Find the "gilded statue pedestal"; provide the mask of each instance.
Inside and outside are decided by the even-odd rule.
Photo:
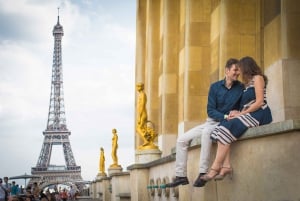
[[[135,153],[135,159],[136,163],[146,163],[156,160],[160,159],[161,157],[162,152],[158,149],[146,149],[144,150],[136,150]]]
[[[105,177],[107,177],[106,173],[98,173],[96,177],[97,179],[101,179]]]
[[[123,168],[119,165],[112,165],[108,168],[108,172],[110,176],[111,175],[115,173],[119,173],[122,172]]]

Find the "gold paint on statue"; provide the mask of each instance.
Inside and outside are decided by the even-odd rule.
[[[113,164],[109,166],[112,167],[120,167],[120,165],[118,165],[117,148],[118,150],[118,138],[117,131],[116,129],[112,129],[113,138],[112,139],[112,150],[111,154],[113,162]]]
[[[100,149],[100,153],[99,168],[99,175],[106,175],[105,170],[105,159],[104,150],[102,146]]]
[[[149,149],[158,149],[158,148],[154,143],[155,138],[156,140],[157,134],[154,129],[154,126],[152,122],[147,120],[147,111],[146,109],[147,97],[144,91],[144,84],[142,83],[137,83],[136,86],[137,92],[139,93],[137,101],[137,113],[138,111],[137,120],[137,125],[136,130],[137,132],[143,140],[143,144],[138,147],[138,149],[142,150]]]

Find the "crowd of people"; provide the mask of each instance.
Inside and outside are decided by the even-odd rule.
[[[74,201],[76,200],[79,193],[76,187],[77,186],[71,186],[67,189],[68,188],[61,188],[61,186],[58,190],[56,186],[55,185],[54,189],[49,190],[49,188],[45,190],[40,188],[37,182],[35,182],[31,185],[29,185],[25,188],[16,184],[14,180],[10,183],[8,183],[8,177],[4,177],[3,180],[0,177],[0,201]]]

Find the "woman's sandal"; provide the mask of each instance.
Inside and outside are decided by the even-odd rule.
[[[221,169],[220,173],[213,178],[216,180],[223,180],[228,174],[229,176],[229,178],[232,179],[233,175],[233,169],[230,167],[224,167],[224,165]]]
[[[215,178],[219,173],[221,169],[221,168],[217,170],[218,169],[210,168],[210,171],[206,174],[200,177],[201,179],[205,181],[209,181]],[[213,176],[209,176],[210,172],[211,173],[211,175]],[[211,172],[215,172],[214,173],[213,175]]]

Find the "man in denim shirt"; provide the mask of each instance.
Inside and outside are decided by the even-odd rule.
[[[184,185],[189,184],[187,176],[187,162],[188,148],[190,143],[193,139],[201,136],[201,149],[200,154],[199,175],[194,184],[195,187],[200,187],[204,186],[206,182],[199,177],[207,173],[208,169],[212,142],[210,138],[210,134],[217,125],[222,121],[227,119],[230,111],[234,110],[239,108],[239,100],[242,94],[243,90],[243,85],[238,81],[238,77],[240,73],[237,65],[238,61],[237,59],[229,59],[226,64],[225,69],[225,78],[212,84],[211,85],[209,90],[208,99],[207,109],[208,117],[206,122],[191,129],[177,138],[176,151],[175,174],[176,177],[172,183],[166,184],[166,187],[175,187],[179,185]]]

